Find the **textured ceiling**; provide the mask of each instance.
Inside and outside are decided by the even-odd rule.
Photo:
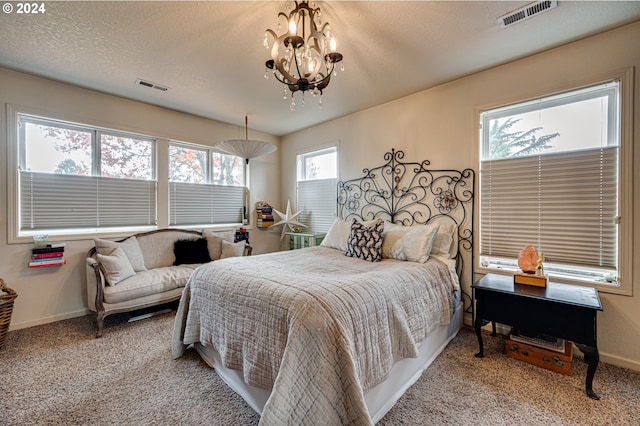
[[[498,27],[496,18],[529,2],[493,1],[408,1],[342,1],[318,2],[324,20],[330,23],[344,57],[345,70],[333,78],[323,97],[323,109],[318,109],[317,100],[307,95],[306,106],[289,111],[289,101],[282,100],[282,85],[273,78],[264,81],[264,63],[270,54],[262,45],[265,29],[275,27],[277,13],[284,10],[285,1],[137,2],[45,2],[46,12],[36,15],[0,14],[0,66],[44,76],[85,87],[242,126],[245,114],[250,114],[250,128],[276,135],[283,135],[328,120],[401,97],[454,79],[640,19],[640,1],[559,1],[557,8],[502,30]],[[138,77],[171,88],[165,92],[136,85]]]

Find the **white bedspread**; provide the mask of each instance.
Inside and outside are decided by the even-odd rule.
[[[243,371],[245,383],[272,391],[259,422],[264,425],[372,424],[362,394],[384,380],[395,361],[417,355],[416,343],[422,341],[433,328],[449,322],[453,311],[450,297],[455,286],[447,267],[434,258],[423,264],[387,259],[374,263],[344,256],[341,251],[324,247],[312,247],[305,249],[214,261],[197,269],[185,287],[176,319],[172,347],[174,358],[180,357],[189,344],[197,342],[215,347],[226,367]]]

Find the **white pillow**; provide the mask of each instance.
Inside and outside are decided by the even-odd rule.
[[[438,231],[439,225],[419,225],[408,227],[400,238],[396,240],[391,249],[391,257],[398,260],[403,260],[424,263],[428,260],[431,252],[433,241]]]
[[[232,257],[238,257],[243,255],[244,251],[246,245],[244,240],[236,243],[231,243],[226,240],[222,240],[221,247],[221,254],[220,259]]]
[[[323,246],[338,249],[344,252],[347,248],[347,241],[351,231],[351,222],[348,222],[337,217],[334,222],[322,241],[320,245]]]
[[[322,241],[320,245],[323,246],[338,249],[342,251],[347,251],[347,241],[350,235],[351,231],[352,220],[347,221],[339,218],[335,218],[334,222]],[[362,221],[358,220],[358,222],[363,224],[366,227],[370,227],[378,222],[378,219],[374,219],[367,221]]]
[[[114,286],[125,279],[135,275],[135,271],[124,250],[120,247],[118,247],[109,255],[96,254],[98,261],[106,277],[107,285]]]
[[[382,236],[383,236],[382,255],[383,258],[392,258],[391,252],[394,245],[410,228],[408,226],[404,226],[400,224],[395,224],[385,220]]]
[[[212,261],[220,259],[222,254],[222,242],[225,241],[230,243],[234,243],[235,233],[233,230],[227,231],[215,232],[204,230],[202,232],[204,236],[207,240],[207,245],[210,257]]]
[[[111,255],[117,247],[122,249],[129,261],[134,271],[138,272],[147,270],[144,262],[144,258],[138,241],[134,235],[133,237],[128,238],[122,242],[117,242],[101,239],[95,239],[94,241],[97,254],[106,255]]]
[[[433,256],[439,256],[449,258],[455,258],[457,251],[457,225],[450,223],[446,224],[441,224],[437,234],[434,239],[431,254]]]

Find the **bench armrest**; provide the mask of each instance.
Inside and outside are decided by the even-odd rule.
[[[86,257],[87,269],[87,286],[89,307],[97,311],[104,310],[103,306],[104,296],[104,289],[106,282],[104,275],[101,270],[99,262],[94,257]]]

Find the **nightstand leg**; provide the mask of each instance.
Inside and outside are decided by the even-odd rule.
[[[595,374],[596,369],[599,362],[599,352],[597,347],[588,346],[580,344],[575,344],[584,354],[585,361],[588,366],[585,384],[586,384],[586,392],[589,397],[596,400],[600,399],[598,395],[594,392],[592,387],[593,381]]]
[[[483,324],[483,319],[479,316],[477,316],[475,322],[475,330],[479,345],[479,352],[475,354],[475,358],[476,357],[480,358],[484,356],[483,343],[481,328]]]

